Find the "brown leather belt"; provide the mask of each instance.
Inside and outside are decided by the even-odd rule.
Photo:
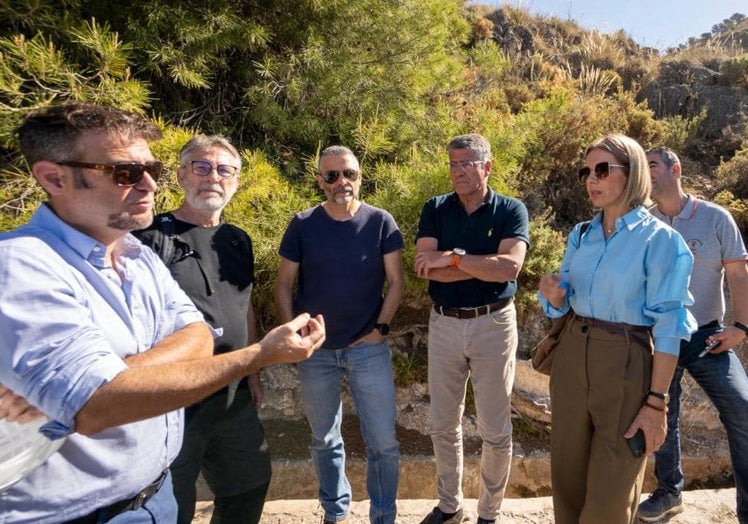
[[[623,336],[637,343],[649,352],[652,348],[650,341],[651,335],[651,326],[634,325],[625,323],[617,323],[589,317],[585,317],[575,314],[574,319],[588,326],[599,328],[609,333]],[[644,338],[633,333],[645,333],[648,335]]]
[[[131,498],[121,501],[116,502],[104,508],[100,508],[85,516],[68,521],[64,524],[95,524],[99,522],[102,517],[107,520],[126,511],[138,509],[144,505],[161,487],[167,475],[168,470],[164,470],[160,476],[155,481]]]
[[[438,305],[434,305],[434,311],[444,316],[446,316],[461,319],[472,319],[486,314],[491,313],[503,308],[513,301],[513,297],[508,297],[494,303],[472,308],[447,308]]]

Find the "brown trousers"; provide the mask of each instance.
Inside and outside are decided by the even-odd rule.
[[[652,370],[652,354],[623,335],[611,334],[601,328],[588,326],[573,318],[568,323],[560,343],[556,348],[550,382],[552,417],[551,444],[551,473],[555,523],[560,524],[630,524],[634,522],[641,491],[646,459],[634,458],[623,436],[638,412],[649,388]]]

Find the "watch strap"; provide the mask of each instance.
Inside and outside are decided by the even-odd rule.
[[[661,400],[666,401],[668,396],[666,393],[654,392],[656,391],[649,390],[647,394],[648,396],[652,396]]]

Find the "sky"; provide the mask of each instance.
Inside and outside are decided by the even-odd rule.
[[[710,33],[713,26],[737,13],[748,16],[748,0],[477,0],[472,2],[492,6],[509,5],[522,8],[534,14],[574,20],[583,27],[609,33],[622,29],[641,45],[663,50],[683,44],[691,37],[698,37],[705,33]]]

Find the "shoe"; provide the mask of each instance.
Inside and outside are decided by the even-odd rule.
[[[480,518],[482,517],[478,517],[477,522],[477,524],[496,524],[496,519],[491,519],[491,520]]]
[[[459,524],[462,522],[463,512],[461,508],[456,513],[444,513],[436,506],[419,524]]]
[[[683,511],[682,496],[680,493],[676,495],[662,488],[659,488],[650,494],[647,500],[643,502],[639,505],[637,515],[639,519],[645,522],[654,522],[658,521],[667,515],[673,515]]]
[[[340,521],[324,520],[323,519],[323,524],[346,524],[348,523],[348,519],[347,518],[345,519]]]

